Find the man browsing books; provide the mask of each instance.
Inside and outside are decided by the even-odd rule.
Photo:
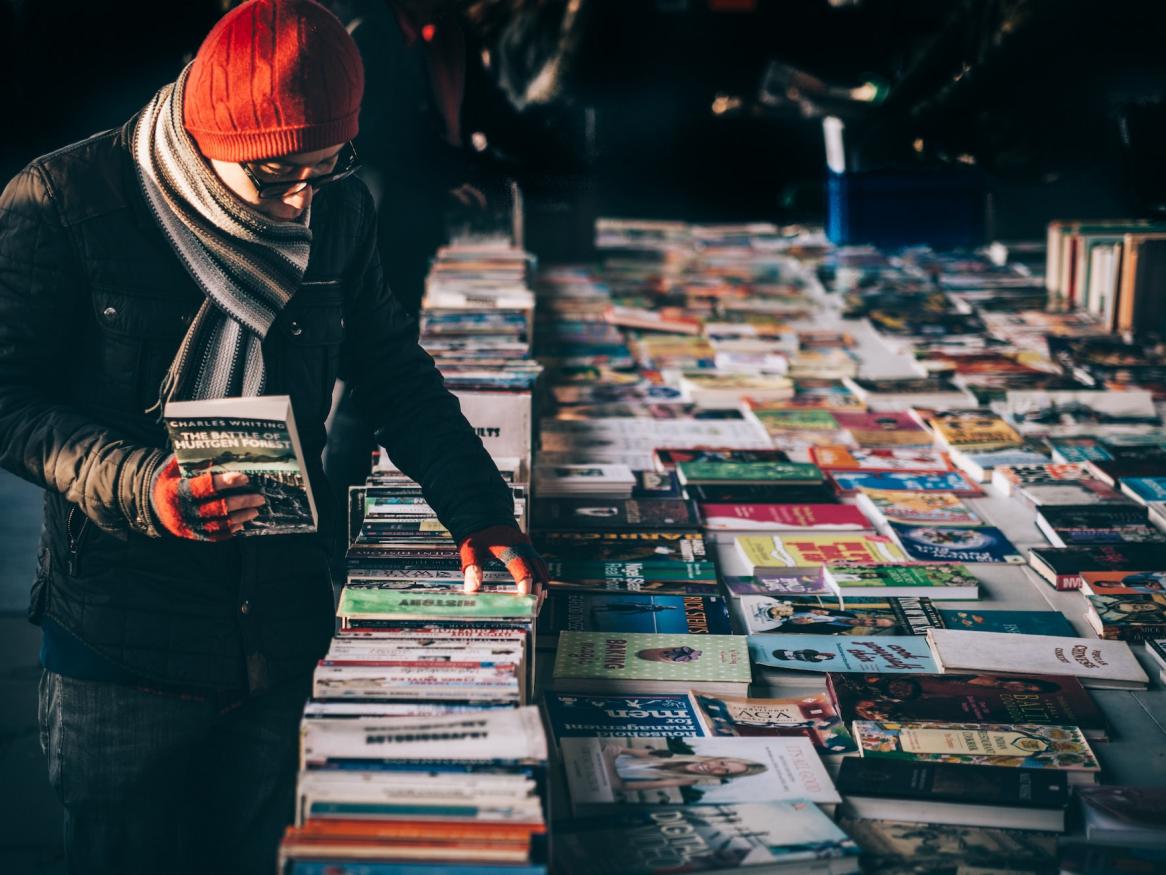
[[[334,381],[342,373],[397,466],[417,481],[458,544],[471,589],[488,556],[504,562],[524,592],[543,580],[543,567],[514,520],[512,495],[417,340],[417,331],[382,279],[371,196],[352,175],[363,78],[360,57],[341,23],[311,0],[253,0],[229,12],[207,37],[194,61],[125,125],[35,160],[8,185],[0,199],[0,465],[45,489],[45,518],[29,617],[44,627],[40,715],[51,780],[65,807],[69,868],[81,872],[266,872],[291,809],[298,722],[311,674],[334,629],[326,539],[339,529],[335,508],[320,504],[318,534],[234,537],[264,503],[253,483],[234,473],[180,477],[158,416],[166,402],[289,395],[315,496],[327,496],[319,461]]]

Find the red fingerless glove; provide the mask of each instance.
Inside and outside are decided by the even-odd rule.
[[[548,569],[526,534],[516,527],[500,525],[490,527],[470,534],[459,545],[462,572],[473,565],[484,569],[488,557],[493,557],[503,563],[516,581],[529,578],[533,585],[547,582],[549,578]]]
[[[208,472],[189,479],[181,476],[176,459],[172,457],[155,475],[150,492],[151,507],[160,525],[171,534],[186,539],[202,541],[221,541],[231,537],[226,499],[215,491],[212,474]]]

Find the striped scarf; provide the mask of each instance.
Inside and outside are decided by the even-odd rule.
[[[189,65],[172,84],[163,87],[143,110],[132,134],[132,151],[140,183],[154,215],[178,257],[205,296],[162,383],[157,408],[160,414],[168,400],[206,399],[260,395],[266,379],[261,345],[276,317],[298,287],[306,270],[312,237],[306,212],[302,221],[274,221],[247,206],[228,190],[199,152],[183,124],[183,96]]]

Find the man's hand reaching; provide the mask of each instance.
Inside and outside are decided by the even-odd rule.
[[[219,541],[228,539],[241,531],[245,523],[257,517],[266,500],[259,492],[248,489],[249,479],[245,474],[234,472],[219,474],[206,473],[188,479],[181,476],[176,460],[172,456],[155,477],[150,494],[151,506],[158,521],[165,530],[178,537],[203,541]]]
[[[469,535],[459,546],[462,570],[465,576],[464,591],[470,593],[476,592],[481,588],[483,566],[490,556],[504,564],[515,580],[518,594],[528,594],[545,584],[549,578],[547,567],[533,546],[528,536],[519,529],[508,526],[493,526]]]

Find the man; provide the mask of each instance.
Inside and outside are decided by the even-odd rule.
[[[291,812],[298,721],[313,666],[331,637],[333,603],[324,541],[336,527],[336,508],[322,507],[319,535],[232,538],[263,500],[239,474],[180,479],[157,417],[166,400],[266,394],[290,394],[316,495],[327,495],[319,462],[333,382],[343,372],[396,464],[417,481],[460,546],[468,589],[480,583],[480,566],[490,554],[506,562],[522,592],[544,580],[544,568],[513,521],[511,494],[416,339],[416,329],[382,281],[371,196],[352,174],[363,74],[358,52],[338,20],[311,0],[253,0],[229,12],[210,33],[192,64],[125,125],[33,161],[0,195],[0,465],[45,488],[45,521],[29,617],[44,626],[40,720],[51,780],[66,809],[65,839],[70,868],[77,872],[263,872],[273,865],[276,842]]]

